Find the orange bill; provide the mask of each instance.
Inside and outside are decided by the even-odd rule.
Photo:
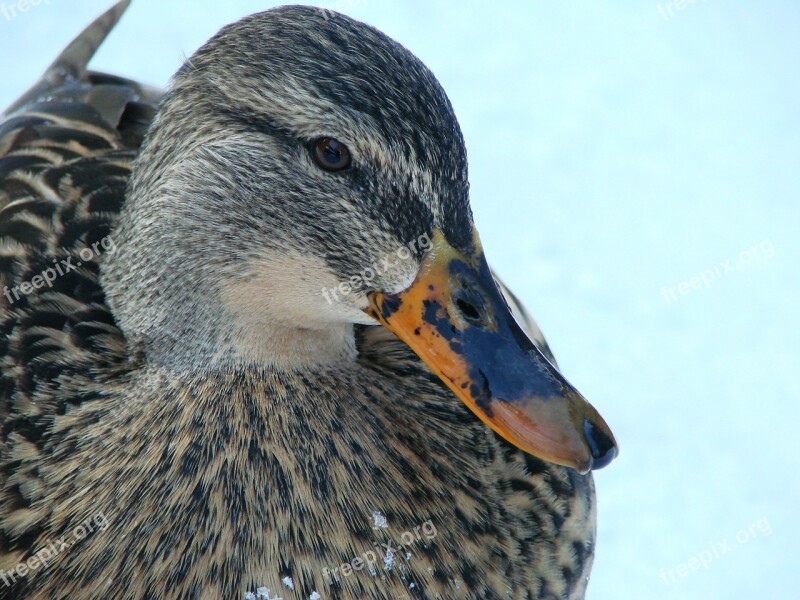
[[[370,293],[368,313],[403,340],[460,399],[492,430],[522,450],[546,461],[574,468],[582,473],[605,466],[617,456],[617,446],[612,432],[600,415],[540,352],[516,322],[489,269],[476,232],[474,256],[466,256],[451,247],[438,229],[434,234],[432,248],[423,261],[418,277],[408,289],[398,294]]]

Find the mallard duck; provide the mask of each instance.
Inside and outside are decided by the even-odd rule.
[[[591,472],[616,456],[616,443],[606,423],[561,374],[537,326],[489,268],[470,213],[465,145],[449,101],[433,74],[410,52],[377,30],[332,11],[296,6],[261,12],[224,28],[184,63],[165,92],[86,68],[89,59],[129,5],[125,0],[100,17],[62,53],[36,86],[7,111],[0,126],[0,389],[3,445],[0,451],[0,597],[7,599],[187,598],[432,599],[583,599],[594,553],[595,503]]]

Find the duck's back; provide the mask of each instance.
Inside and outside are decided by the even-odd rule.
[[[56,60],[39,82],[0,117],[0,382],[0,573],[9,577],[47,522],[47,507],[38,502],[46,485],[37,472],[37,457],[45,445],[55,417],[88,398],[65,382],[76,375],[92,377],[123,368],[127,360],[125,342],[108,308],[97,277],[103,254],[114,249],[110,233],[123,202],[131,165],[155,111],[159,92],[120,78],[86,71],[86,64],[128,4],[123,2],[95,21]]]
[[[125,79],[86,70],[86,64],[127,6],[127,2],[117,5],[87,28],[54,62],[37,84],[0,116],[0,310],[2,377],[0,413],[8,436],[7,416],[14,413],[16,392],[31,392],[24,386],[35,386],[39,377],[56,378],[60,370],[76,363],[55,361],[53,352],[72,351],[75,359],[92,350],[99,332],[91,330],[92,321],[105,332],[105,344],[118,336],[97,281],[98,264],[102,254],[115,248],[109,235],[123,202],[131,165],[154,114],[160,93]]]

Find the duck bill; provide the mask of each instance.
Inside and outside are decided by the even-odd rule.
[[[492,430],[522,450],[546,461],[573,468],[582,473],[605,466],[616,457],[617,447],[612,432],[599,414],[541,353],[516,322],[489,269],[476,232],[473,254],[465,255],[451,247],[438,229],[434,234],[432,247],[422,264],[418,276],[409,288],[398,294],[370,293],[368,313],[403,340],[457,396]]]

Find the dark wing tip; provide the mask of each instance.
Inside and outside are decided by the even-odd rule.
[[[536,346],[554,366],[558,367],[554,356],[541,330],[536,322],[516,295],[507,287],[492,269],[493,276],[501,292],[505,298],[518,324],[531,339]]]
[[[7,109],[4,114],[9,114],[40,96],[48,90],[63,84],[67,80],[81,78],[86,71],[86,67],[97,50],[120,19],[130,4],[132,0],[121,0],[96,19],[68,45],[48,68],[40,80],[18,100]]]
[[[46,71],[45,78],[70,76],[76,78],[80,77],[85,71],[88,63],[108,35],[118,22],[130,4],[132,0],[121,0],[95,20],[67,46]]]

